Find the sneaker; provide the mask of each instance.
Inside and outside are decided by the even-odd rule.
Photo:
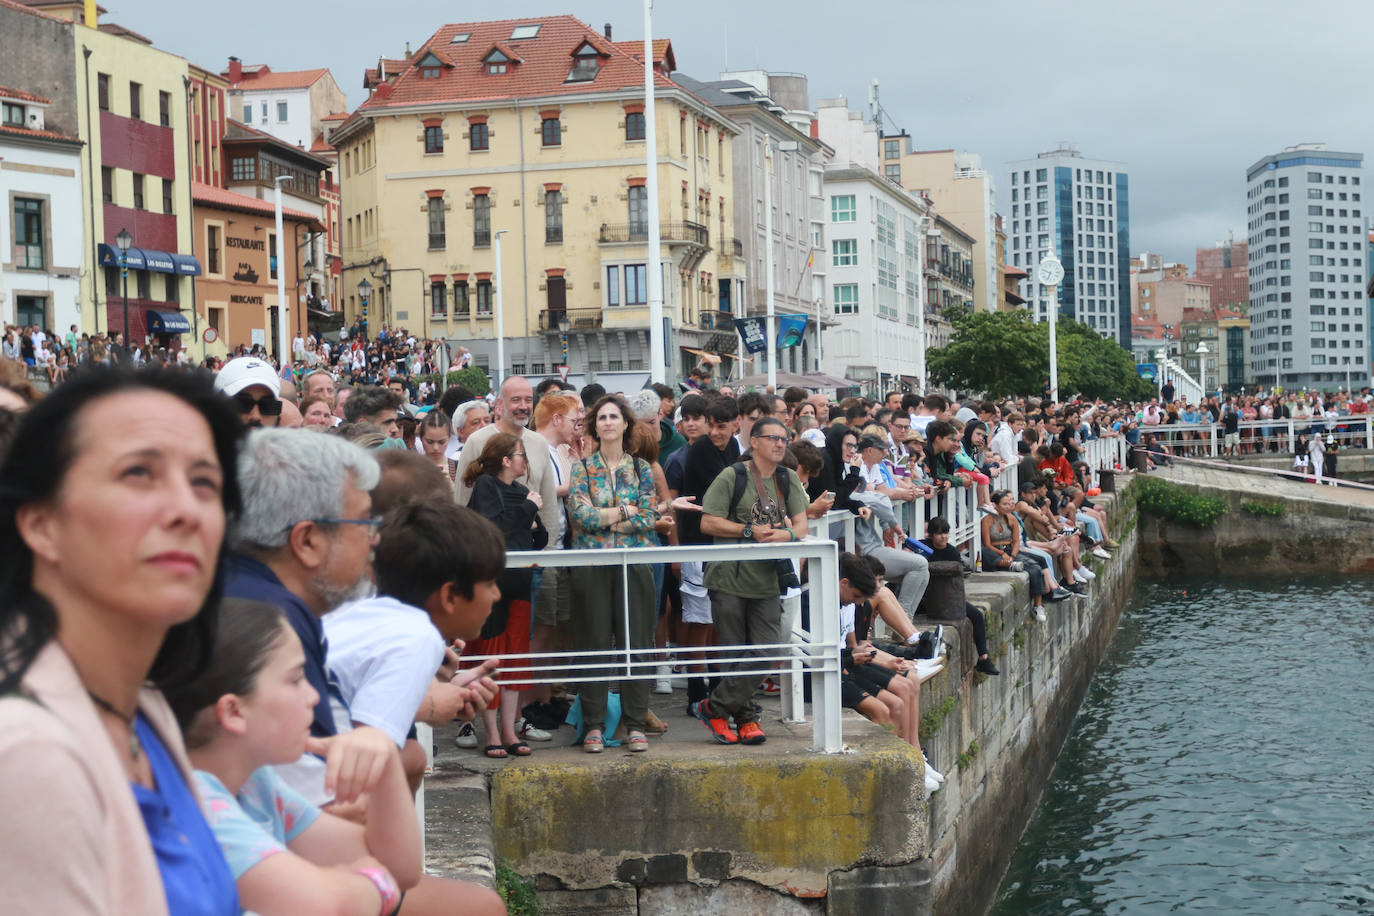
[[[941,784],[927,775],[924,781],[925,792],[925,796],[927,799],[936,791],[941,787]]]
[[[1043,607],[1039,606],[1034,606],[1034,615],[1037,621],[1043,623],[1047,620]]]
[[[767,696],[777,696],[781,694],[782,690],[779,684],[771,676],[765,678],[760,688],[761,692]]]
[[[766,736],[760,725],[754,721],[749,721],[741,725],[738,730],[738,739],[740,743],[747,745],[758,745],[765,742]]]
[[[673,691],[673,687],[671,681],[671,667],[665,664],[657,666],[656,671],[656,680],[653,692],[660,695],[670,695]]]
[[[717,742],[723,744],[735,744],[739,742],[739,737],[730,727],[728,720],[715,714],[707,698],[690,705],[689,709],[691,714],[702,722]]]
[[[1111,555],[1101,546],[1097,546],[1092,549],[1091,554],[1100,559],[1110,559]]]
[[[476,748],[478,744],[478,740],[475,729],[474,724],[470,722],[463,722],[460,726],[457,735],[454,740],[457,747],[465,749],[472,749]]]
[[[1001,673],[995,666],[990,658],[980,659],[975,666],[975,670],[990,676],[997,676]]]
[[[938,784],[942,784],[946,781],[946,777],[934,768],[927,758],[924,759],[926,777],[932,779]]]
[[[1081,584],[1087,582],[1088,580],[1082,573],[1082,567],[1074,568],[1072,575],[1075,582]]]
[[[923,682],[933,677],[941,672],[944,667],[944,663],[943,659],[936,658],[934,659],[923,659],[917,661],[915,668],[919,681]]]
[[[1095,572],[1085,566],[1083,567],[1078,567],[1075,571],[1075,575],[1081,575],[1083,578],[1079,581],[1088,582],[1092,581],[1097,578]]]
[[[1076,595],[1082,597],[1087,595],[1087,591],[1085,586],[1076,582],[1064,587],[1069,591]]]
[[[1020,572],[1024,571],[1024,566],[1023,562],[1018,560],[1010,563],[1008,569],[1014,572]]]
[[[1062,601],[1074,596],[1075,593],[1066,588],[1061,585],[1054,590],[1048,597],[1054,601]]]
[[[536,726],[527,719],[522,717],[515,722],[515,730],[518,736],[527,740],[539,742],[546,742],[551,741],[553,736],[551,732]]]

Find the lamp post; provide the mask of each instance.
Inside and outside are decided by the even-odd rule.
[[[1047,288],[1048,298],[1050,399],[1056,404],[1059,400],[1057,357],[1057,287],[1064,275],[1062,264],[1054,252],[1050,251],[1040,263],[1037,272],[1040,283]]]
[[[361,316],[364,327],[366,325],[368,314],[368,306],[372,290],[372,286],[365,276],[364,279],[357,284],[357,290],[361,305]]]
[[[1206,358],[1211,352],[1204,341],[1199,343],[1195,351],[1198,357],[1199,373],[1199,381],[1202,392],[1202,398],[1205,404],[1208,392],[1206,370]]]
[[[567,316],[566,310],[557,316],[557,325],[560,335],[562,365],[570,368],[568,334],[571,324]]]
[[[283,181],[292,181],[293,177],[289,175],[279,175],[274,177],[275,248],[272,256],[275,260],[276,266],[278,310],[278,358],[283,366],[289,365],[291,357],[287,327],[287,307],[285,289],[284,268],[285,264],[281,185]]]
[[[122,228],[116,237],[116,244],[120,253],[120,261],[122,288],[123,310],[123,329],[125,352],[129,346],[130,335],[127,288],[127,254],[132,242],[132,237],[126,228]],[[125,353],[120,352],[120,359],[124,359]]]
[[[498,390],[503,379],[505,366],[504,353],[502,302],[503,281],[502,276],[502,237],[508,230],[502,229],[493,233],[493,249],[495,261],[494,277],[496,285],[494,300],[494,324],[497,347],[497,354],[495,384],[492,390]]]
[[[773,237],[772,194],[773,170],[773,143],[770,137],[764,148],[764,202],[765,234],[764,247],[765,251],[766,305],[766,354],[768,362],[767,381],[769,391],[777,392],[777,353],[774,327],[775,305],[774,283],[775,279],[775,251]]]
[[[648,335],[650,351],[650,379],[656,383],[666,383],[666,336],[663,318],[664,304],[660,226],[657,140],[652,13],[653,0],[643,0],[644,41],[643,52],[643,72],[645,115],[646,214],[648,219],[646,253],[647,293],[649,317]]]

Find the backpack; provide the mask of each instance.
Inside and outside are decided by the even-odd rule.
[[[726,519],[732,519],[737,508],[742,499],[746,486],[751,476],[746,462],[741,461],[733,464],[730,469],[734,471],[734,479],[732,495],[726,515]],[[786,517],[787,511],[787,505],[790,498],[790,483],[788,469],[780,465],[775,470],[773,477],[778,491],[780,507]]]

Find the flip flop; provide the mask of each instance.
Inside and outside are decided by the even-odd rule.
[[[485,756],[492,759],[504,759],[508,757],[507,749],[500,745],[487,745],[484,750]]]
[[[518,741],[505,747],[505,750],[509,756],[517,756],[524,757],[532,755],[532,751],[528,744],[522,741]]]

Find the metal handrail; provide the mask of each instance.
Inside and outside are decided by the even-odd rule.
[[[628,571],[630,565],[691,562],[718,562],[743,559],[807,561],[810,573],[807,587],[811,595],[811,631],[798,630],[786,604],[791,601],[799,605],[799,598],[784,599],[784,631],[790,642],[764,645],[718,645],[709,649],[715,662],[748,661],[752,666],[732,673],[763,676],[777,672],[774,663],[784,662],[785,692],[800,696],[800,667],[808,668],[812,676],[812,712],[814,749],[829,754],[842,752],[840,692],[840,652],[838,546],[832,539],[809,536],[791,543],[739,545],[705,545],[508,552],[506,566],[510,569],[620,566],[623,584],[621,608],[625,633],[630,633]],[[607,669],[601,676],[520,676],[520,682],[532,684],[655,679],[658,660],[639,660],[649,655],[672,657],[698,654],[702,648],[682,646],[662,648],[593,650],[577,652],[523,653],[519,655],[464,656],[465,660],[479,661],[490,658],[514,662],[509,672]],[[589,666],[572,664],[530,665],[527,660],[577,658],[605,658],[607,663]],[[813,522],[812,527],[845,521],[833,512]],[[777,650],[762,657],[754,653],[762,650]],[[852,522],[847,533],[852,545]]]

